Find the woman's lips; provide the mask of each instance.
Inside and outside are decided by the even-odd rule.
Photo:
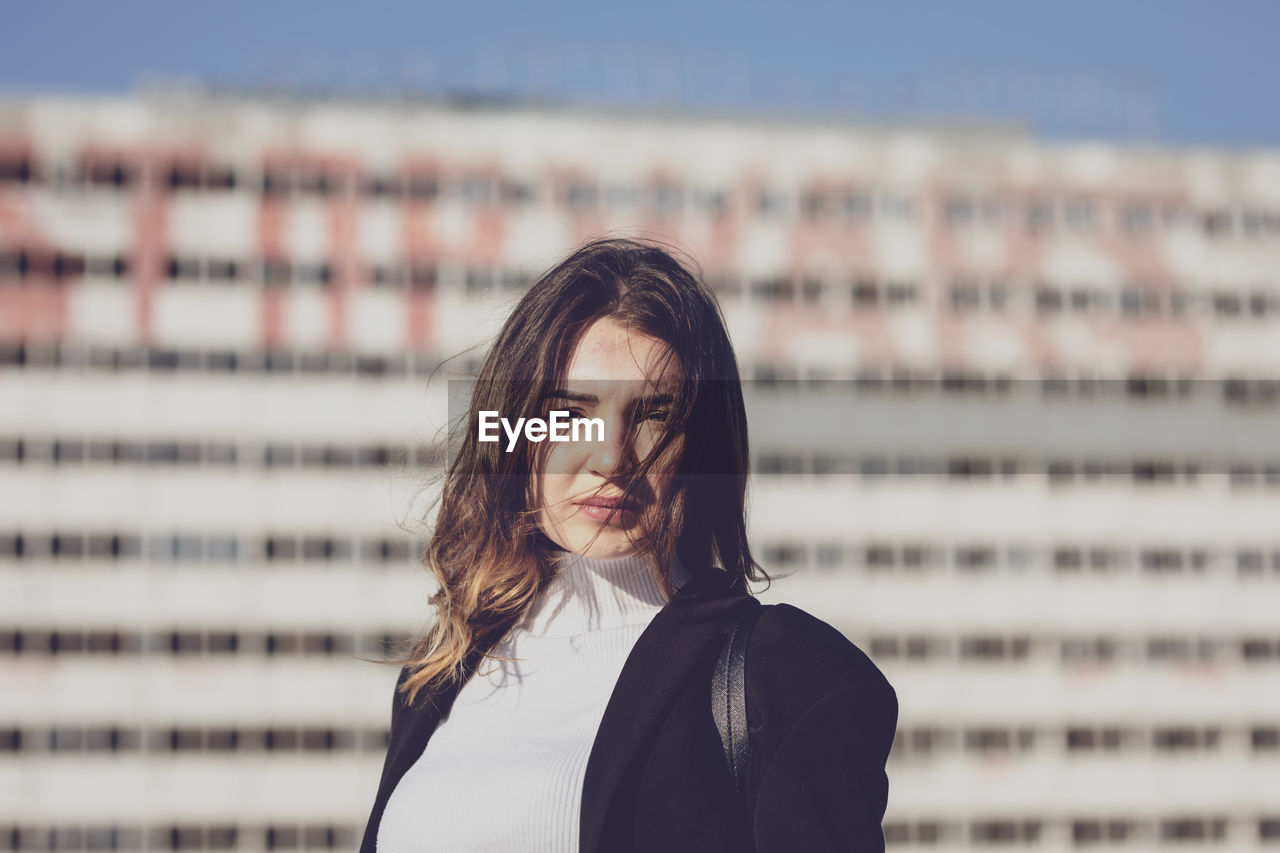
[[[620,526],[629,525],[634,522],[637,512],[633,504],[625,503],[619,500],[594,498],[578,502],[577,506],[582,514],[591,519],[598,522]]]

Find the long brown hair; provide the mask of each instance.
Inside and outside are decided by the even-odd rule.
[[[698,277],[658,245],[623,239],[602,239],[586,244],[538,280],[516,305],[489,351],[474,383],[464,427],[453,437],[433,533],[423,561],[438,579],[439,591],[429,599],[439,617],[406,660],[410,673],[400,687],[409,698],[465,677],[468,662],[478,660],[517,621],[553,574],[561,550],[538,529],[530,495],[530,473],[538,470],[543,446],[521,441],[516,452],[477,438],[480,411],[497,411],[507,418],[546,416],[544,398],[562,382],[578,341],[592,323],[606,317],[664,342],[678,365],[684,391],[674,402],[661,442],[622,480],[626,492],[673,446],[679,461],[641,535],[643,550],[655,556],[664,592],[673,595],[670,567],[676,554],[694,578],[716,572],[728,586],[747,591],[747,582],[770,580],[753,558],[747,541],[745,504],[749,461],[746,416],[736,358],[714,295]]]

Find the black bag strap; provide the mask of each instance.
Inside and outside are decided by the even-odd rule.
[[[728,636],[717,661],[712,680],[712,712],[737,795],[741,798],[744,794],[749,755],[749,736],[746,713],[745,674],[747,646],[752,629],[763,607],[753,604],[736,621],[725,629]]]

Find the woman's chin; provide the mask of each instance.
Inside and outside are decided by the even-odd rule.
[[[599,531],[599,535],[594,535],[595,530],[580,537],[575,537],[578,541],[574,543],[573,552],[592,559],[612,559],[633,556],[638,552],[637,546],[624,531],[606,528]]]

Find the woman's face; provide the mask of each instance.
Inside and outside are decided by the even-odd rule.
[[[636,554],[642,519],[661,510],[656,503],[680,453],[679,440],[674,441],[642,482],[633,483],[635,469],[661,438],[673,394],[679,391],[680,369],[665,342],[604,317],[588,327],[572,355],[564,384],[544,400],[543,411],[569,410],[574,418],[600,419],[604,426],[602,441],[596,431],[582,430],[577,441],[546,442],[541,468],[533,480],[533,504],[541,530],[562,548],[588,557],[608,559]],[[622,495],[629,485],[633,488],[624,503]]]

